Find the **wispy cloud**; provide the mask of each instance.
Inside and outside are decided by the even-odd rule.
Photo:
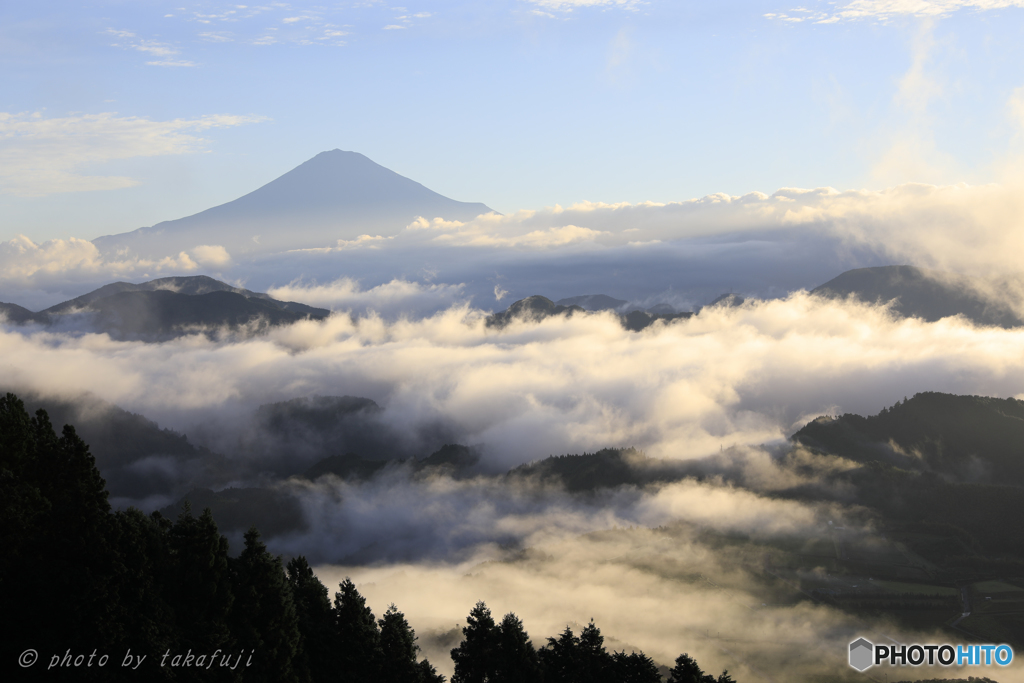
[[[836,23],[842,21],[869,20],[886,20],[903,16],[926,17],[942,17],[949,16],[961,10],[987,11],[1017,7],[1024,7],[1024,0],[854,0],[836,8],[822,11],[799,7],[784,11],[764,14],[768,18],[787,22]]]
[[[149,61],[145,63],[150,66],[175,67],[195,67],[199,64],[186,60],[160,60],[158,61]]]
[[[119,189],[139,184],[134,178],[89,173],[96,165],[121,159],[190,153],[202,150],[206,141],[195,134],[218,128],[232,127],[265,120],[257,116],[213,115],[190,119],[156,121],[140,117],[123,117],[113,113],[71,115],[66,117],[46,118],[40,113],[0,113],[0,192],[23,196],[39,196],[67,192]]]
[[[180,52],[176,47],[164,42],[140,38],[134,33],[130,31],[110,28],[105,33],[118,39],[112,46],[124,49],[139,51],[155,57],[163,58],[172,57]],[[147,65],[156,66],[169,66],[186,67],[197,66],[194,62],[178,59],[160,59],[146,62]]]
[[[207,31],[209,32],[200,33],[199,37],[207,41],[220,43],[227,42],[232,42],[234,39],[231,33]]]
[[[219,24],[232,26],[231,32],[205,30],[197,35],[207,42],[239,42],[263,46],[278,45],[307,45],[330,44],[342,47],[346,42],[338,39],[349,34],[351,26],[339,22],[340,9],[331,9],[318,6],[306,8],[296,7],[287,3],[273,3],[255,6],[230,4],[182,14],[181,18],[187,22],[198,24],[207,29]]]
[[[399,23],[392,23],[384,26],[382,30],[394,30],[411,28],[416,23],[415,20],[420,20],[429,18],[434,15],[430,12],[426,12],[408,13],[406,8],[402,7],[396,7],[392,10],[403,13],[394,17],[394,21]]]
[[[598,8],[603,9],[616,8],[630,10],[635,10],[639,6],[647,3],[642,0],[526,0],[531,3],[549,10],[567,12],[583,8]]]

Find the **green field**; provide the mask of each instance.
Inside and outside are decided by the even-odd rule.
[[[1001,581],[994,580],[975,583],[971,585],[972,592],[980,595],[1000,593],[1020,593],[1023,600],[1024,598],[1024,588]]]

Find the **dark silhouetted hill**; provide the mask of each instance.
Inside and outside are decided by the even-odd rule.
[[[1024,486],[1024,402],[1012,398],[1004,399],[925,392],[868,418],[848,413],[835,419],[821,418],[811,422],[794,434],[793,440],[860,462],[880,461],[906,469],[932,471],[962,480]]]
[[[535,295],[515,302],[508,309],[488,316],[486,323],[487,327],[504,328],[514,320],[520,320],[530,322],[538,322],[553,316],[571,316],[575,314],[590,312],[579,305],[562,305],[540,295]],[[693,314],[689,312],[679,313],[658,313],[640,310],[634,310],[624,314],[619,314],[620,323],[628,330],[639,331],[659,320],[669,321],[690,318]],[[613,310],[611,307],[601,310]],[[619,301],[607,297],[611,301]]]
[[[396,457],[398,437],[389,426],[379,420],[381,408],[371,399],[349,396],[322,396],[316,395],[260,406],[256,412],[254,428],[239,451],[268,460],[266,467],[285,476],[307,470],[311,464],[330,457],[354,452],[372,461],[384,461]]]
[[[111,495],[120,498],[140,500],[150,496],[171,496],[198,485],[209,485],[230,479],[229,467],[222,457],[201,446],[194,446],[183,434],[164,428],[142,415],[129,412],[89,394],[73,399],[44,399],[27,395],[25,399],[26,406],[33,412],[39,408],[46,410],[55,425],[74,424],[80,436],[89,443],[98,468],[105,479]]]
[[[160,341],[184,334],[224,328],[258,333],[276,325],[288,324],[307,318],[322,319],[330,315],[330,311],[295,302],[278,301],[267,295],[235,287],[206,276],[163,278],[139,284],[120,282],[110,284],[37,313],[15,306],[8,320],[19,324],[38,323],[80,332],[102,332],[122,340]]]
[[[532,322],[539,322],[549,317],[562,315],[570,316],[576,313],[583,313],[586,309],[577,305],[566,306],[557,304],[543,296],[535,295],[515,302],[504,311],[488,316],[486,323],[488,327],[504,328],[514,320],[520,320]]]
[[[288,324],[310,317],[322,320],[323,315],[312,316],[283,309],[270,301],[226,291],[220,291],[197,295],[189,295],[163,290],[136,292],[122,292],[90,302],[87,311],[96,314],[88,319],[94,331],[103,331],[118,339],[140,339],[150,341],[158,341],[193,332],[224,327],[234,330],[246,326],[252,326],[252,332],[259,332],[273,326]]]
[[[137,292],[168,291],[185,295],[199,295],[215,292],[233,292],[244,296],[272,300],[267,294],[259,293],[236,287],[207,276],[176,276],[157,279],[141,283],[117,282],[109,284],[70,300],[61,303],[44,310],[45,314],[57,314],[85,308],[94,301],[124,292]]]
[[[622,324],[626,329],[633,331],[640,331],[660,320],[669,321],[687,319],[692,317],[693,313],[688,312],[674,313],[658,313],[640,310],[635,310],[620,316]]]
[[[741,306],[745,301],[744,297],[730,292],[721,295],[708,304],[708,307],[713,307],[717,306],[722,307],[734,307]]]
[[[621,300],[602,294],[593,294],[570,297],[558,300],[555,304],[563,306],[578,306],[588,311],[615,310],[627,305],[629,302],[625,300]]]
[[[49,321],[47,316],[32,311],[16,304],[0,302],[0,319],[6,320],[7,322],[19,325],[34,323],[40,323],[44,324]]]
[[[352,454],[369,462],[412,460],[421,456],[426,447],[452,439],[453,433],[441,425],[429,424],[418,427],[412,432],[406,424],[393,424],[378,405],[370,399],[350,396],[308,396],[260,406],[253,416],[252,424],[237,441],[224,447],[226,453],[238,459],[260,463],[260,470],[284,477],[306,473],[322,461],[333,458],[332,462],[322,466],[341,476],[347,465],[340,461]]]
[[[105,253],[127,248],[133,254],[151,258],[186,251],[199,245],[222,245],[233,255],[314,247],[335,246],[338,239],[353,239],[362,234],[394,235],[418,217],[465,221],[492,211],[484,204],[459,202],[443,196],[370,160],[362,154],[337,149],[319,154],[273,181],[240,198],[193,215],[122,234],[100,237],[92,242]]]
[[[366,480],[371,478],[390,464],[397,463],[409,465],[417,472],[447,475],[457,478],[467,474],[479,461],[481,455],[474,449],[460,444],[446,444],[425,458],[419,459],[370,460],[353,453],[329,456],[318,462],[303,473],[302,477],[311,480],[330,474],[346,480]]]
[[[388,465],[389,461],[385,460],[367,460],[354,453],[345,453],[347,454],[330,456],[318,462],[304,472],[302,476],[310,480],[315,480],[322,476],[330,474],[346,480],[364,480],[368,479]]]
[[[480,461],[480,455],[477,450],[460,444],[445,444],[439,449],[425,458],[416,462],[417,467],[421,469],[434,468],[453,473],[463,472],[475,466]]]
[[[654,461],[633,448],[620,449],[606,448],[594,453],[554,456],[514,468],[506,476],[510,478],[527,478],[560,485],[570,492],[590,491],[601,488],[612,488],[623,485],[642,485],[657,478],[655,471],[649,468],[658,466],[662,461]]]
[[[855,269],[844,273],[813,290],[811,294],[834,299],[844,299],[852,296],[864,302],[883,304],[894,300],[893,311],[902,316],[920,318],[929,322],[956,315],[962,315],[978,324],[1013,327],[1024,324],[1010,309],[981,295],[966,278],[905,265]]]
[[[1024,506],[1024,404],[1015,400],[924,392],[868,418],[849,414],[836,418],[819,418],[798,431],[792,439],[819,452],[846,457],[862,466],[837,475],[851,487],[845,495],[883,515],[887,523],[916,535],[915,529],[931,529],[951,538],[963,536],[956,548],[941,550],[918,549],[958,576],[1016,576],[1024,573],[1024,528],[1015,522]],[[989,555],[988,560],[978,555],[979,550]]]
[[[257,420],[262,428],[275,435],[326,435],[331,433],[345,417],[362,412],[375,413],[381,409],[372,399],[350,396],[327,396],[313,395],[260,406],[257,411]]]

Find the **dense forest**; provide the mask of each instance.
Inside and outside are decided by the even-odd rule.
[[[208,508],[196,517],[188,505],[173,521],[157,512],[147,516],[134,508],[112,512],[104,482],[87,445],[68,424],[57,435],[45,410],[30,416],[16,395],[0,397],[0,602],[0,612],[13,627],[3,642],[3,668],[18,680],[119,681],[123,680],[424,683],[445,681],[426,659],[419,659],[415,632],[395,604],[377,619],[350,579],[342,582],[332,597],[301,555],[285,562],[269,553],[256,528],[250,529],[237,556],[232,555]],[[482,601],[469,612],[461,644],[450,652],[456,668],[451,683],[545,682],[552,683],[652,683],[663,680],[658,666],[642,652],[607,652],[600,629],[592,622],[575,635],[570,628],[536,649],[519,618],[510,612],[498,623]],[[690,655],[681,654],[669,672],[669,683],[731,683],[727,671],[717,677],[704,673]]]

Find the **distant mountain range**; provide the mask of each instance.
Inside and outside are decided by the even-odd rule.
[[[225,329],[258,333],[276,325],[288,324],[305,318],[324,319],[331,311],[296,302],[277,301],[268,295],[232,286],[206,276],[164,278],[138,284],[116,282],[35,313],[14,303],[0,303],[0,313],[13,325],[38,324],[59,330],[105,332],[119,339],[159,341],[201,330]],[[909,266],[888,266],[851,270],[811,291],[812,295],[833,299],[854,298],[872,304],[891,304],[891,310],[900,316],[920,318],[930,322],[958,314],[978,324],[1011,327],[1024,325],[1023,321],[1006,306],[986,299],[965,278],[935,273]],[[662,303],[645,310],[630,306],[629,302],[599,293],[566,298],[555,302],[541,295],[526,297],[487,317],[487,327],[503,328],[518,318],[535,322],[554,316],[584,314],[597,311],[615,311],[625,328],[638,332],[659,320],[670,321],[698,315],[701,309],[691,312],[677,312],[672,307]],[[704,309],[743,306],[745,298],[729,292],[716,299]]]
[[[465,221],[493,211],[483,204],[459,202],[443,196],[370,160],[362,154],[334,149],[321,153],[275,180],[240,198],[193,215],[120,234],[100,237],[92,241],[104,254],[127,249],[132,255],[154,258],[185,251],[200,245],[222,245],[234,256],[305,248],[335,246],[339,239],[348,240],[363,234],[392,236],[418,217]]]
[[[566,298],[558,300],[556,304],[562,306],[578,306],[588,311],[615,310],[620,309],[628,305],[630,301],[618,299],[602,294],[595,295],[585,295]]]
[[[1005,305],[984,297],[968,278],[904,265],[856,269],[846,272],[811,291],[812,295],[830,299],[852,298],[871,304],[891,304],[891,310],[901,317],[916,317],[931,322],[947,317],[960,315],[978,324],[1008,327],[1024,326],[1024,321]],[[661,304],[645,309],[631,307],[628,302],[601,293],[564,298],[554,302],[538,294],[515,302],[507,309],[488,317],[488,326],[503,327],[515,319],[525,319],[537,322],[553,315],[571,315],[584,312],[612,310],[618,312],[624,327],[637,332],[659,320],[674,320],[699,314],[701,307],[692,312],[677,312],[669,305]],[[735,293],[724,293],[703,308],[739,307],[747,300]]]
[[[305,318],[322,319],[330,315],[330,311],[295,302],[278,301],[266,294],[235,287],[205,276],[163,278],[139,284],[116,282],[39,312],[33,312],[15,304],[0,303],[0,312],[6,315],[8,321],[17,324],[37,324],[62,330],[106,333],[117,339],[127,340],[160,341],[190,333],[224,328],[234,330],[246,327],[255,332],[277,325],[292,323]]]

